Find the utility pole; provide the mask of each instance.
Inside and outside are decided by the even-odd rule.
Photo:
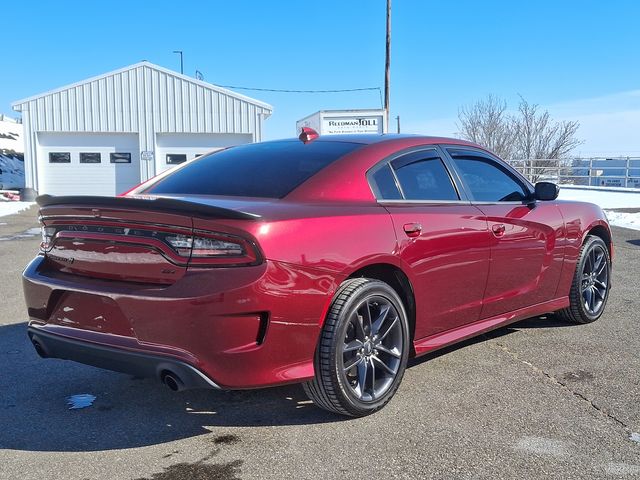
[[[400,115],[396,116],[397,124],[397,133],[399,134],[401,133],[400,124],[400,116],[398,116]]]
[[[172,52],[180,55],[180,73],[183,74],[183,51],[181,50],[177,50]]]
[[[385,70],[384,100],[385,118],[388,131],[389,119],[389,94],[390,72],[390,58],[391,36],[391,0],[386,0],[386,47]]]

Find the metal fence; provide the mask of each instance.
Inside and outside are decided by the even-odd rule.
[[[559,184],[614,187],[640,188],[640,157],[627,157],[623,158],[579,158],[557,159],[536,159],[514,160],[508,161],[512,166],[534,183],[538,181],[552,181]]]

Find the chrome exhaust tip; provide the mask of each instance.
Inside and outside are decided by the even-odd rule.
[[[37,354],[42,358],[47,358],[48,356],[45,351],[41,344],[37,341],[32,339],[32,343],[35,349]]]
[[[182,381],[175,375],[167,371],[162,377],[162,383],[166,386],[171,390],[175,392],[180,391],[184,389],[184,385]]]

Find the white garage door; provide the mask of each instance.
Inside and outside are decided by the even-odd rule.
[[[98,195],[113,196],[123,192],[140,183],[140,168],[138,135],[131,133],[108,134],[98,133],[60,133],[38,132],[38,155],[37,159],[38,175],[38,193],[56,195]]]
[[[253,140],[252,134],[210,134],[188,133],[158,133],[156,136],[156,173],[160,173],[181,163],[192,160],[198,156],[211,151],[231,146],[249,143]]]

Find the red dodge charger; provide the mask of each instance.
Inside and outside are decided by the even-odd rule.
[[[40,356],[67,359],[130,374],[156,377],[173,390],[193,388],[245,389],[300,381],[317,406],[343,415],[362,416],[382,408],[396,392],[409,359],[525,318],[556,311],[569,322],[592,323],[603,314],[611,283],[612,238],[606,217],[597,205],[557,200],[558,186],[544,181],[534,185],[490,152],[469,142],[445,138],[388,135],[319,137],[305,130],[301,138],[244,145],[205,155],[152,179],[117,198],[82,196],[39,196],[43,240],[40,253],[23,271],[24,290],[30,319],[28,335]]]

